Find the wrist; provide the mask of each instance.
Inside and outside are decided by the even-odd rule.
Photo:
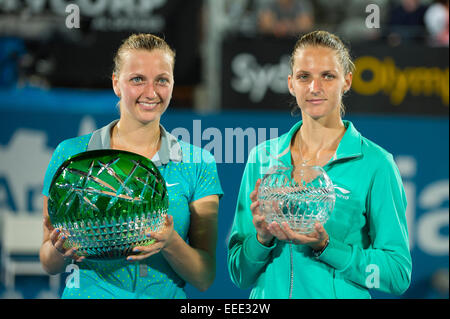
[[[324,252],[327,247],[329,243],[329,237],[322,242],[321,243],[320,245],[315,247],[311,247],[313,251],[313,255],[316,259],[317,258]]]
[[[59,274],[65,271],[67,264],[66,260],[63,255],[59,252],[50,241],[45,241],[40,250],[40,258],[43,268],[48,274],[53,275]]]
[[[181,242],[184,242],[184,240],[178,234],[174,229],[173,232],[167,239],[164,244],[161,248],[161,252],[170,253],[168,254],[173,253],[177,251],[177,247],[179,246]]]
[[[267,247],[273,246],[272,245],[274,240],[274,236],[271,236],[267,238],[262,237],[258,232],[256,236],[256,237],[259,243]]]
[[[311,249],[315,251],[319,251],[323,250],[327,246],[329,241],[329,237],[327,233],[324,239],[323,239],[319,242],[311,243],[310,245]]]

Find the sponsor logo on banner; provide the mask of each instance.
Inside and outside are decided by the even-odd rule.
[[[263,100],[268,90],[278,94],[283,94],[288,93],[287,78],[290,72],[289,59],[289,55],[282,55],[277,65],[268,63],[264,64],[259,64],[256,57],[249,53],[242,53],[236,55],[233,59],[231,65],[234,77],[231,80],[231,86],[236,92],[248,94],[250,101],[257,103]]]
[[[0,1],[0,14],[20,14],[25,12],[28,18],[41,18],[45,15],[52,14],[55,16],[67,16],[68,13],[73,13],[74,8],[79,11],[82,18],[86,18],[90,20],[90,29],[101,31],[127,31],[131,29],[136,30],[159,32],[165,28],[166,24],[164,16],[154,12],[166,6],[168,0],[148,0],[144,1],[124,0],[120,1],[102,0],[91,1],[81,0],[66,1],[56,0],[35,0],[31,1],[19,0],[9,0],[7,1]],[[60,23],[56,20],[53,20],[45,19],[51,23]]]

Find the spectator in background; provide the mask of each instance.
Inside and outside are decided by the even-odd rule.
[[[341,36],[354,43],[358,42],[377,41],[381,38],[384,28],[379,26],[385,25],[389,14],[389,0],[365,0],[347,1],[339,0],[337,1],[321,0],[322,8],[327,9],[324,13],[322,20],[325,25],[329,20],[330,22],[329,16],[339,12],[339,16],[334,19],[336,27],[335,32]],[[373,15],[373,7],[369,7],[369,5],[374,5],[379,9],[376,16]],[[376,25],[368,25],[368,23],[372,23]]]
[[[427,30],[429,34],[429,44],[433,46],[449,46],[449,0],[435,0],[433,4],[426,10],[424,18],[425,25]]]
[[[401,0],[399,4],[393,7],[391,11],[388,23],[388,42],[392,45],[398,45],[402,42],[406,42],[415,41],[422,42],[425,38],[426,33],[424,21],[424,16],[427,9],[427,6],[421,3],[421,0]]]
[[[261,4],[258,16],[259,31],[263,34],[279,37],[283,37],[296,36],[300,33],[304,33],[310,30],[314,23],[314,16],[313,7],[309,0],[273,0]]]
[[[227,19],[227,30],[233,32],[238,32],[248,36],[254,36],[257,32],[257,18],[258,20],[257,10],[259,2],[258,0],[226,0],[224,5]]]

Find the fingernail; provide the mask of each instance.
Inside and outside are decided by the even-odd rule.
[[[60,230],[58,229],[55,230],[57,231],[55,232],[60,233]]]
[[[135,252],[140,252],[140,250],[135,248],[135,249],[132,250]]]
[[[133,260],[132,257],[128,257],[127,260],[128,261],[132,261]]]

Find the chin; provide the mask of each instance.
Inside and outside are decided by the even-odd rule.
[[[147,124],[151,122],[158,121],[160,120],[160,114],[147,114],[142,115],[142,114],[138,116],[136,118],[139,122],[143,124]]]
[[[161,119],[160,118],[163,113],[160,109],[154,109],[156,110],[146,111],[141,111],[136,114],[137,118],[142,122],[150,122]]]
[[[304,114],[313,119],[319,119],[323,117],[325,117],[330,113],[323,112],[316,109],[317,110],[303,111]]]
[[[157,117],[148,118],[144,119],[145,124],[146,123],[157,122],[159,123],[160,121],[160,117],[159,116]]]
[[[324,116],[311,116],[309,117],[315,121],[318,121],[324,118]]]
[[[312,109],[308,109],[302,110],[302,114],[304,114],[309,117],[315,120],[319,120],[325,118],[331,118],[336,116],[336,115],[340,116],[340,112],[336,112],[336,109],[332,109],[326,108],[328,109],[320,108],[310,108]]]

